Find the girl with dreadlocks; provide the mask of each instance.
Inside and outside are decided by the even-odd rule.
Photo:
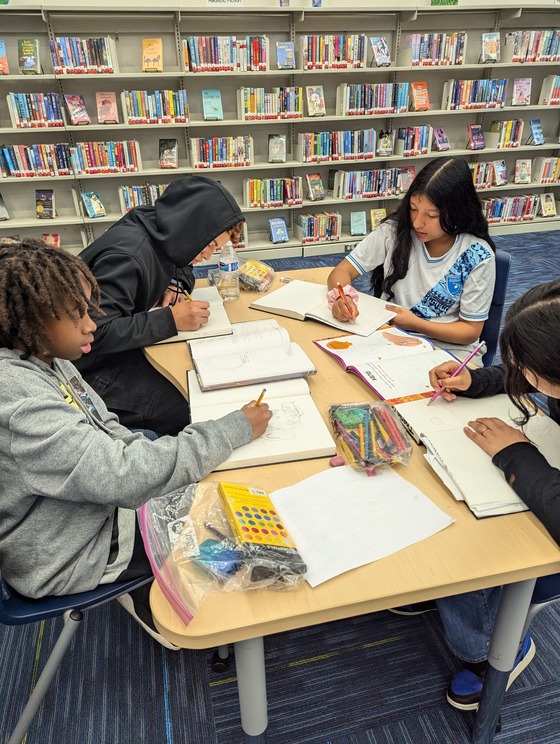
[[[372,271],[372,289],[376,295],[388,300],[387,308],[397,313],[392,323],[400,328],[434,339],[437,345],[463,357],[475,348],[490,306],[495,282],[495,246],[490,236],[468,165],[461,157],[432,160],[418,173],[396,211],[357,245],[355,249],[338,264],[328,277],[328,300],[335,318],[341,321],[353,320],[358,314],[357,293],[350,283],[360,275]],[[341,299],[336,289],[337,282],[344,288],[345,300]],[[479,362],[485,351],[484,346],[474,360]]]
[[[135,510],[147,500],[200,480],[230,455],[233,449],[264,433],[271,415],[267,405],[251,403],[219,420],[190,425],[175,436],[165,436],[153,441],[122,426],[91,387],[81,377],[72,362],[89,352],[96,327],[89,313],[100,312],[98,288],[93,274],[79,258],[29,238],[0,248],[0,375],[3,383],[0,398],[0,467],[3,475],[0,496],[0,568],[7,582],[25,596],[61,595],[89,590],[99,585],[151,573],[136,520]],[[127,608],[160,643],[146,603]]]

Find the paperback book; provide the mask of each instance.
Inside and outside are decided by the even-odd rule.
[[[273,163],[281,163],[286,162],[287,152],[287,136],[284,134],[268,134],[268,162]]]
[[[202,96],[203,118],[207,121],[212,121],[223,120],[224,116],[223,111],[221,93],[220,89],[202,89]]]
[[[323,86],[306,86],[306,95],[308,112],[308,116],[311,117],[324,116],[326,113],[325,101],[324,96]]]
[[[494,185],[498,186],[502,186],[508,183],[507,170],[505,160],[496,160],[492,162],[493,172],[493,177]]]
[[[163,55],[162,38],[142,38],[142,72],[163,72]]]
[[[361,236],[366,235],[367,231],[366,212],[364,211],[351,211],[350,214],[350,234],[353,236]]]
[[[532,175],[532,160],[529,158],[523,158],[515,160],[514,183],[519,184],[527,184],[531,183]]]
[[[277,65],[278,69],[295,69],[296,66],[294,42],[290,41],[276,41],[277,59]]]
[[[371,230],[375,230],[387,216],[386,208],[374,208],[370,210],[370,220]]]
[[[4,39],[0,39],[0,75],[8,75],[10,71],[9,72],[9,67],[7,55],[6,45]]]
[[[541,120],[539,119],[531,119],[529,122],[530,129],[530,133],[528,138],[525,144],[534,145],[543,145],[545,141]]]
[[[313,201],[321,200],[325,198],[325,191],[321,176],[319,173],[306,174],[306,179],[308,194],[308,198]]]
[[[91,218],[96,218],[106,216],[106,210],[97,191],[92,191],[90,192],[83,192],[81,195],[82,200],[87,216]]]
[[[116,92],[111,91],[109,92],[96,92],[96,103],[98,122],[101,123],[119,123],[119,116],[116,96]]]
[[[400,181],[401,191],[405,192],[408,190],[414,179],[416,174],[415,166],[411,165],[411,166],[400,166],[401,176]]]
[[[354,336],[343,336],[315,341],[317,346],[335,358],[347,372],[351,372],[359,376],[381,399],[393,404],[417,398],[428,398],[434,394],[429,381],[429,372],[433,367],[446,361],[456,360],[448,352],[435,348],[429,340],[419,336],[415,336],[395,327],[377,329],[366,337]]]
[[[70,119],[72,125],[86,125],[91,123],[91,119],[88,112],[83,95],[79,94],[64,94],[64,98]]]
[[[28,38],[24,39],[18,39],[17,45],[18,51],[18,68],[20,73],[25,74],[41,74],[42,70],[39,53],[39,40],[35,38]]]
[[[390,50],[386,38],[381,36],[374,36],[369,39],[372,51],[373,58],[373,62],[377,67],[388,66],[391,64],[391,59]]]
[[[394,130],[380,130],[378,138],[378,142],[376,152],[378,156],[388,156],[392,155],[394,150],[395,132]]]
[[[55,207],[55,199],[53,189],[35,189],[36,217],[39,219],[52,219],[56,216]]]
[[[468,135],[469,139],[468,145],[468,149],[477,150],[484,149],[485,145],[484,134],[483,128],[481,124],[467,124]]]
[[[487,32],[481,34],[481,51],[480,62],[484,63],[493,62],[500,62],[500,32]]]
[[[179,167],[178,156],[178,139],[159,139],[159,167],[163,169],[176,169]]]
[[[556,205],[553,193],[546,192],[539,195],[539,209],[541,216],[546,217],[553,217],[557,215]]]
[[[426,81],[415,81],[410,83],[411,103],[410,109],[413,111],[425,111],[430,109],[430,103],[428,89]]]
[[[446,133],[443,127],[434,127],[433,132],[434,141],[434,145],[437,151],[446,151],[450,149],[450,144]]]
[[[269,218],[269,227],[270,239],[273,244],[288,242],[289,241],[289,237],[287,225],[285,217],[282,216],[278,217]]]
[[[512,90],[512,106],[519,106],[530,105],[531,92],[532,86],[532,78],[514,78]]]
[[[195,287],[191,294],[193,300],[201,302],[208,302],[210,306],[210,316],[208,322],[198,329],[190,331],[179,331],[174,335],[157,342],[157,345],[179,342],[183,342],[195,339],[228,335],[232,333],[232,326],[224,306],[224,302],[216,286],[211,286],[207,287]],[[158,310],[157,306],[154,310]]]

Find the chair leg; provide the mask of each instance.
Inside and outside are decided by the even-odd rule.
[[[69,645],[83,618],[83,612],[75,610],[65,613],[64,626],[38,680],[18,722],[7,744],[21,744],[41,703]]]

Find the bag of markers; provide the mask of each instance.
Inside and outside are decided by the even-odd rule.
[[[356,469],[368,472],[372,472],[379,468],[397,463],[407,465],[412,453],[412,445],[404,428],[393,410],[387,403],[380,401],[373,403],[352,403],[333,405],[329,407],[329,416],[337,443],[338,452],[348,464]]]
[[[230,483],[206,483],[191,485],[150,500],[138,510],[139,520],[145,549],[155,577],[164,595],[185,624],[189,623],[209,591],[228,591],[265,588],[282,589],[294,588],[304,581],[307,568],[274,508],[269,496],[261,489]]]

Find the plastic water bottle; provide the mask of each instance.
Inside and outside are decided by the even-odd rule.
[[[239,299],[239,259],[232,243],[229,241],[222,247],[218,261],[218,282],[217,284],[218,290],[224,302],[233,301]]]

